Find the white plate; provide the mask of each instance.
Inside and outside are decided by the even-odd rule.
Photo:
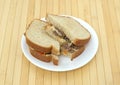
[[[46,70],[53,71],[67,71],[76,69],[81,67],[85,65],[90,61],[92,60],[92,59],[95,55],[97,51],[98,47],[98,38],[96,32],[94,30],[89,24],[82,20],[78,18],[76,18],[72,16],[64,15],[65,16],[71,17],[78,21],[81,25],[82,25],[89,31],[91,35],[91,39],[90,40],[86,46],[86,48],[83,53],[76,58],[71,61],[70,58],[64,56],[60,56],[59,65],[57,66],[53,65],[51,61],[50,63],[43,62],[35,58],[30,54],[29,49],[26,43],[25,36],[23,35],[21,40],[21,44],[22,50],[25,56],[30,62],[39,67]]]

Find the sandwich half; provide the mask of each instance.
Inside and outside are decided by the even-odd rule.
[[[71,60],[72,60],[78,56],[83,52],[85,48],[85,44],[87,44],[90,39],[91,36],[89,32],[78,22],[72,18],[68,17],[55,15],[49,14],[46,17],[46,19],[49,24],[50,25],[47,25],[45,29],[48,34],[55,39],[60,42],[61,48],[61,54],[68,56],[70,56]]]
[[[85,48],[84,45],[80,46],[77,46],[72,43],[69,39],[70,38],[67,38],[64,32],[55,28],[55,27],[50,24],[51,25],[47,25],[45,28],[46,31],[49,35],[60,43],[60,48],[61,54],[66,55],[64,56],[69,56],[71,59],[72,60],[78,56],[83,52]]]
[[[60,47],[59,42],[52,38],[46,33],[44,29],[46,25],[47,27],[48,23],[45,22],[40,20],[33,20],[27,29],[25,33],[26,41],[26,42],[28,45],[30,49],[30,53],[35,57],[40,60],[47,62],[49,62],[53,60],[54,60],[59,59],[57,58],[55,58],[55,56],[58,57],[56,56],[60,55]],[[59,64],[57,63],[55,63],[55,64]],[[53,63],[55,62],[53,61]]]

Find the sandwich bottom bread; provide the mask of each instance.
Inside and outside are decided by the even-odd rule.
[[[45,62],[51,62],[52,61],[54,65],[58,65],[59,59],[59,57],[55,55],[47,53],[47,54],[37,51],[31,48],[28,49],[30,49],[30,53],[33,54],[31,55],[38,59]]]

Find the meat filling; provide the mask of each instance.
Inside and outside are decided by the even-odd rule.
[[[68,42],[70,42],[69,38],[65,35],[65,33],[57,28],[55,28],[55,31],[54,29],[53,33],[55,36],[59,36],[60,38],[64,39]]]
[[[55,31],[54,29],[53,34],[62,38],[66,35],[65,34],[57,28],[55,28]]]
[[[57,36],[58,36],[66,41],[66,42],[61,44],[61,49],[67,50],[67,51],[71,53],[76,52],[74,51],[80,48],[81,47],[76,46],[73,44],[71,42],[68,37],[63,33],[65,32],[63,32],[57,28],[55,28],[55,30],[53,32],[54,35]]]
[[[75,44],[69,43],[63,43],[61,46],[62,51],[63,50],[66,50],[71,53],[75,52],[76,50],[80,48],[80,47],[73,45]]]

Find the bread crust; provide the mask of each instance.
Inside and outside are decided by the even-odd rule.
[[[71,55],[71,60],[72,60],[80,55],[85,49],[85,47],[83,46],[81,46],[80,49],[79,49],[73,53]]]
[[[85,49],[84,45],[83,47],[82,45],[79,49],[75,49],[77,50],[73,52],[72,53],[67,50],[68,49],[63,49],[61,50],[61,54],[66,55],[64,56],[69,56],[71,59],[72,60],[80,55]]]
[[[72,42],[74,44],[77,46],[82,46],[86,44],[87,44],[91,37],[91,36],[87,39],[83,40],[77,39]]]
[[[38,20],[40,19],[35,19],[31,21],[29,25],[28,25],[26,30],[24,34],[26,38],[26,42],[29,46],[33,48],[37,51],[43,52],[46,53],[50,53],[52,48],[52,46],[48,48],[46,48],[36,44],[28,39],[26,35],[26,32],[27,30],[30,26],[34,20]],[[40,21],[44,22],[48,24],[47,22],[40,20]]]
[[[42,61],[46,62],[50,62],[52,60],[52,56],[50,55],[47,56],[43,53],[42,53],[30,48],[30,52],[32,55],[34,57]]]
[[[52,57],[52,61],[54,65],[58,65],[59,61],[58,56],[53,55]]]
[[[32,42],[27,38],[27,35],[26,38],[26,42],[29,46],[33,48],[37,51],[39,51],[45,53],[51,53],[52,47],[52,46],[48,48],[43,47]]]

